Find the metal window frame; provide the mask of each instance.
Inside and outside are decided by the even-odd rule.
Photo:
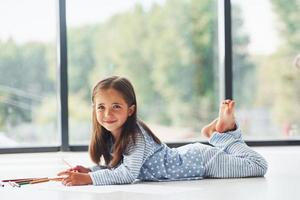
[[[57,13],[57,58],[58,86],[58,91],[57,95],[58,99],[58,130],[60,134],[61,138],[61,144],[60,151],[70,151],[69,142],[69,136],[68,113],[68,63],[67,40],[67,35],[66,12],[66,0],[57,0],[57,6],[58,4]]]
[[[34,153],[47,152],[68,151],[75,152],[88,150],[88,145],[70,145],[69,140],[68,109],[68,63],[67,40],[66,8],[66,0],[57,0],[57,73],[58,77],[57,82],[58,89],[57,93],[58,105],[58,131],[61,138],[61,142],[60,146],[37,147],[5,148],[0,148],[0,154],[5,153]],[[219,54],[220,92],[220,100],[229,98],[233,99],[232,50],[231,17],[231,0],[218,0],[218,27],[219,35],[218,39],[219,45]],[[300,140],[261,140],[257,141],[251,140],[247,140],[246,143],[250,146],[285,146],[300,145]],[[176,143],[167,143],[168,146],[173,147],[178,147],[187,144],[186,142],[178,142]],[[205,144],[209,143],[200,141]]]

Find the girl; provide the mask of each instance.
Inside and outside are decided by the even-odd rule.
[[[59,173],[58,176],[64,176],[62,183],[67,186],[92,184],[97,185],[124,184],[132,183],[136,180],[147,181],[163,181],[200,179],[208,177],[221,178],[234,178],[239,177],[262,176],[267,172],[267,162],[263,157],[249,148],[242,139],[241,132],[235,122],[234,113],[235,102],[231,100],[224,100],[220,106],[219,117],[202,129],[202,133],[209,138],[209,143],[214,147],[198,143],[190,144],[177,148],[170,148],[159,140],[143,122],[137,119],[137,105],[135,93],[133,87],[129,81],[125,78],[113,76],[99,82],[94,88],[92,94],[93,111],[92,118],[92,136],[89,148],[90,157],[96,166],[89,168],[78,166]],[[100,165],[100,160],[105,160],[105,165]]]

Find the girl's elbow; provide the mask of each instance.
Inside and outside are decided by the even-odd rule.
[[[139,175],[137,175],[134,173],[129,173],[128,176],[127,175],[124,181],[124,184],[130,184],[134,183],[138,176]]]
[[[263,176],[267,173],[268,169],[268,163],[267,162],[263,157],[259,163],[259,172],[258,176]]]
[[[130,184],[134,183],[135,179],[134,177],[127,177],[125,181],[124,180],[123,184]]]
[[[130,180],[130,183],[134,183],[138,178],[139,177],[139,173],[132,173],[132,176]]]
[[[264,166],[263,164],[262,171],[262,176],[263,176],[267,173],[268,169],[268,165],[266,161]]]

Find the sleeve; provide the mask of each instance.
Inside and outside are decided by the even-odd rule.
[[[101,165],[97,165],[93,166],[89,167],[89,168],[92,172],[97,171],[103,169],[107,169],[107,166]]]
[[[231,145],[235,143],[241,143],[245,144],[242,138],[242,136],[239,124],[236,120],[235,125],[236,123],[236,129],[231,131],[225,132],[227,133],[222,133],[214,132],[208,142],[210,144],[223,150],[225,150]]]
[[[141,168],[143,164],[143,158],[145,153],[145,149],[146,145],[144,137],[142,134],[138,134],[136,139],[136,143],[133,145],[134,144],[129,145],[129,147],[126,154],[123,154],[123,161],[118,167],[111,169],[101,169],[97,171],[89,172],[90,175],[94,185],[103,185],[124,184],[133,183],[138,176]]]

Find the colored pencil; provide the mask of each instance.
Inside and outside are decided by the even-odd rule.
[[[64,179],[64,177],[56,177],[52,178],[49,178],[50,181],[60,181]]]
[[[9,181],[8,183],[13,187],[22,187],[20,185],[14,182]]]
[[[43,178],[30,181],[28,182],[31,184],[39,183],[51,181],[60,181],[64,178],[62,177],[56,177],[52,178]]]
[[[63,162],[71,168],[73,168],[73,166],[64,159],[62,159]]]
[[[42,179],[33,180],[28,183],[33,184],[39,183],[51,181],[47,178],[40,178]]]
[[[13,182],[18,181],[23,181],[37,179],[35,178],[22,178],[20,179],[12,179],[2,180],[2,182],[11,182],[9,181]]]
[[[39,179],[40,178],[34,178],[36,179],[32,179],[22,180],[14,181],[12,182],[18,183],[27,182]]]
[[[21,183],[16,183],[19,184],[21,187],[23,185],[30,184],[30,182],[19,182]]]
[[[55,177],[51,178],[46,177],[42,178],[38,178],[24,179],[17,179],[5,180],[1,182],[7,182],[13,187],[21,187],[22,185],[33,184],[41,183],[51,181],[63,181],[61,180],[65,177]],[[1,183],[1,187],[4,187],[4,185],[5,184]]]
[[[73,168],[73,166],[64,159],[62,157],[62,161],[71,168]],[[78,172],[78,170],[70,170],[73,172]]]

